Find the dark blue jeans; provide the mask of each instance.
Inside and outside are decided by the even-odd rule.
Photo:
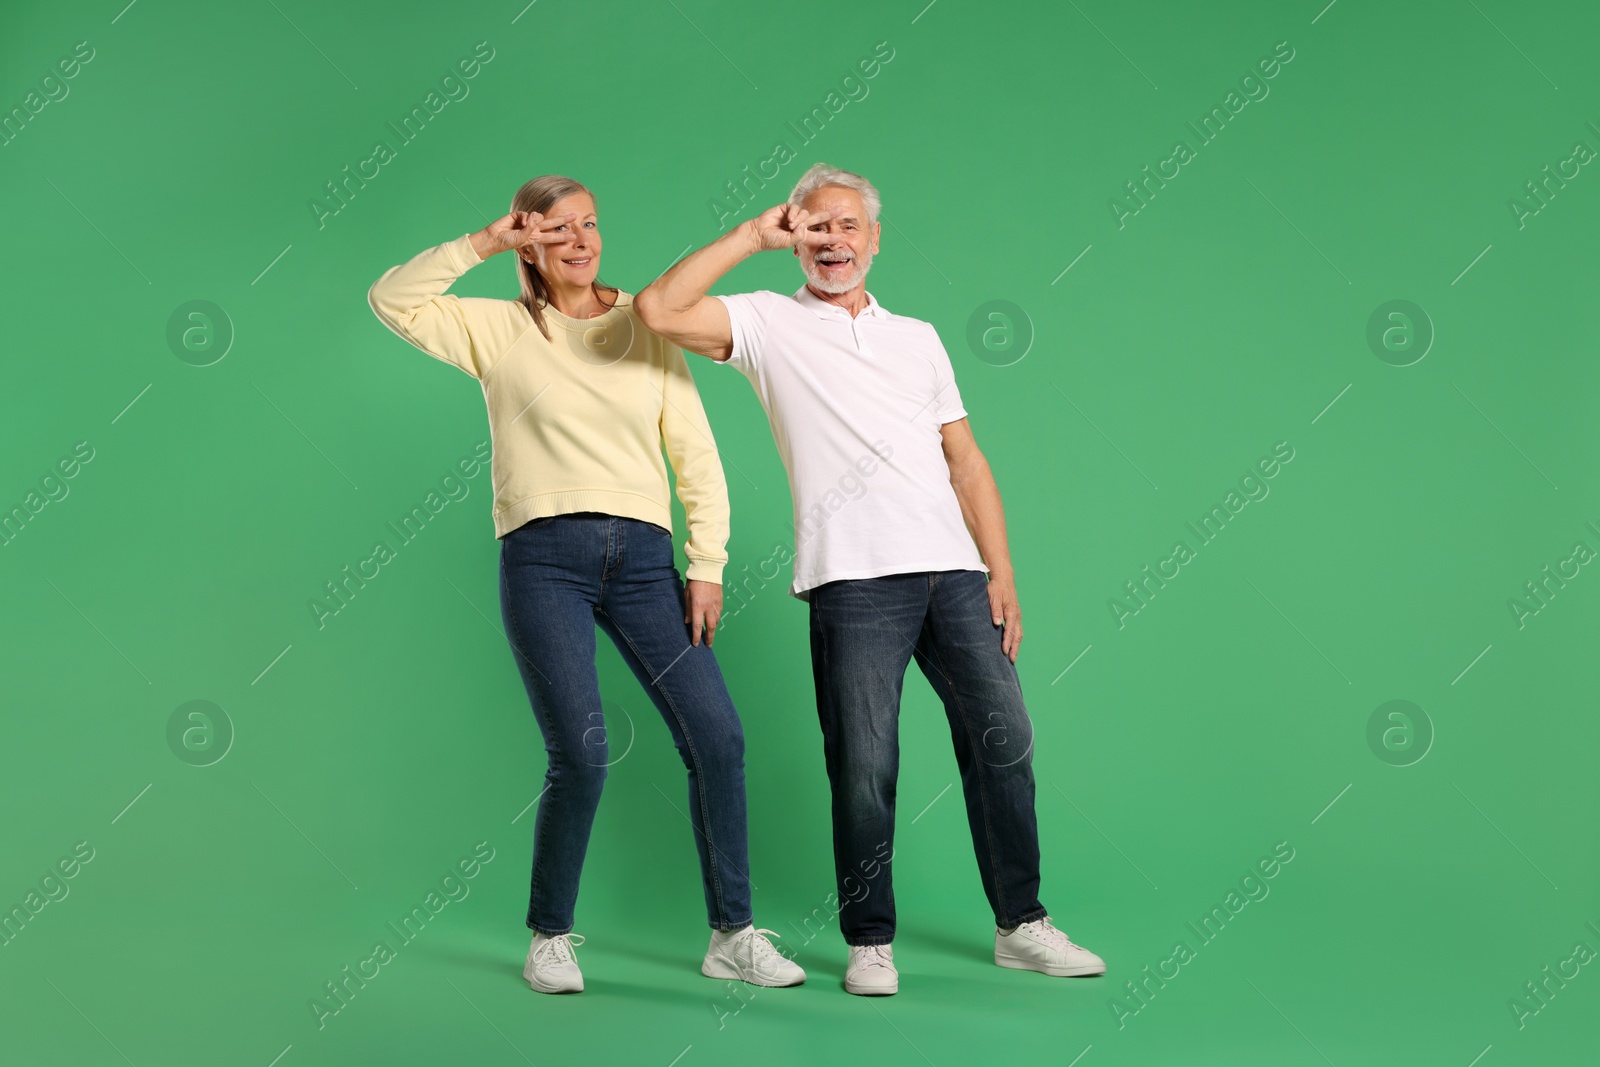
[[[684,588],[675,566],[671,531],[647,522],[595,513],[577,513],[533,520],[501,539],[500,598],[507,636],[545,743],[549,763],[536,817],[527,927],[550,936],[571,931],[581,871],[610,758],[596,666],[596,625],[607,633],[662,715],[688,772],[688,811],[699,856],[710,926],[729,931],[751,922],[742,727],[711,648],[692,645],[685,620]]]
[[[810,590],[810,630],[814,677],[826,766],[831,784],[834,850],[842,936],[849,945],[890,944],[896,929],[892,865],[899,755],[898,724],[903,678],[913,657],[942,701],[950,727],[979,874],[998,926],[1009,927],[1047,915],[1039,900],[1039,854],[1031,762],[1033,735],[1015,667],[1002,650],[1002,628],[993,624],[984,572],[959,569],[830,582]]]

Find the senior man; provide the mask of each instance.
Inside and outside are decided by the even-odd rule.
[[[802,176],[789,198],[681,261],[636,296],[635,310],[649,328],[687,349],[733,366],[749,378],[764,408],[791,485],[797,534],[791,593],[808,602],[816,699],[829,778],[841,932],[850,950],[844,988],[857,995],[887,995],[899,991],[892,944],[896,929],[892,868],[901,689],[913,657],[944,705],[951,731],[979,873],[996,921],[995,963],[1055,975],[1103,975],[1105,962],[1054,927],[1038,898],[1039,858],[1031,760],[1033,735],[1015,667],[1022,629],[998,488],[972,433],[945,349],[931,323],[886,311],[864,287],[880,242],[880,194],[864,177],[819,163]],[[765,291],[710,298],[707,289],[738,263],[758,251],[788,249],[797,257],[807,282],[791,296]]]

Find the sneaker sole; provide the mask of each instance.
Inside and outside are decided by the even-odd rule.
[[[884,996],[898,994],[898,980],[891,987],[877,986],[858,986],[846,979],[844,986],[847,993],[859,996]]]
[[[1041,964],[1031,961],[995,954],[995,964],[1005,968],[1030,970],[1052,976],[1096,976],[1105,974],[1106,970],[1104,964],[1070,966]]]
[[[547,987],[540,984],[525,970],[524,977],[533,990],[542,993],[556,995],[583,992],[583,987],[581,981],[575,988],[569,987]]]
[[[703,962],[701,972],[706,977],[721,980],[741,981],[758,986],[772,988],[783,988],[804,984],[805,976],[803,972],[799,978],[791,980],[770,979],[760,976],[748,977],[741,973],[738,968],[719,957],[708,956]]]

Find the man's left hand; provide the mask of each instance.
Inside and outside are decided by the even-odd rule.
[[[1023,635],[1020,610],[1013,577],[1008,576],[996,577],[991,574],[987,589],[993,624],[1003,626],[1002,649],[1014,665],[1016,661]]]

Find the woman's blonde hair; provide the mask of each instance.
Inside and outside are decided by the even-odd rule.
[[[548,214],[552,206],[564,198],[580,192],[593,194],[586,186],[571,178],[559,175],[545,175],[527,181],[514,196],[509,210]],[[542,311],[550,302],[550,287],[534,264],[517,255],[516,266],[522,292],[518,300],[526,307],[535,324],[547,340],[551,337]],[[611,293],[611,301],[607,306],[614,306],[618,290],[602,282],[597,276],[593,284],[598,298],[603,293]]]

